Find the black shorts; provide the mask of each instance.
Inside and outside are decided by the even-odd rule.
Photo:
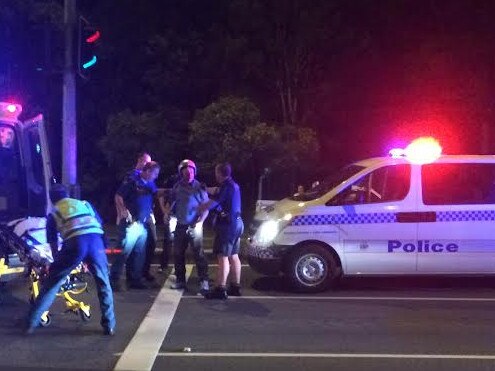
[[[235,225],[218,225],[216,228],[216,232],[213,247],[213,253],[216,255],[220,255],[225,257],[229,257],[233,255],[239,254],[240,250],[240,242],[241,236],[244,230],[244,225],[242,219],[238,218]]]

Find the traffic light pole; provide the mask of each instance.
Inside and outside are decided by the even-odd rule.
[[[68,187],[72,196],[79,197],[79,188],[77,184],[77,138],[76,115],[76,74],[74,66],[74,39],[77,15],[76,4],[76,0],[64,0],[64,7],[65,50],[65,57],[63,81],[63,106],[62,151],[62,183]]]

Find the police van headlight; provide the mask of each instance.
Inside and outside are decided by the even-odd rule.
[[[279,222],[275,220],[269,220],[262,223],[259,229],[258,236],[258,242],[262,245],[267,245],[273,241],[277,235],[279,231]]]
[[[282,229],[289,223],[292,218],[292,214],[285,214],[284,217],[277,220],[268,220],[262,223],[257,232],[255,239],[256,243],[262,246],[266,247],[272,243]]]

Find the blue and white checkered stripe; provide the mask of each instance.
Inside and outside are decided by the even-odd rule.
[[[291,224],[295,226],[310,225],[318,225],[341,224],[371,224],[394,223],[397,221],[395,213],[368,213],[364,214],[347,214],[313,215],[301,215],[294,218]]]
[[[437,212],[436,217],[436,222],[446,222],[469,221],[491,221],[495,220],[495,210],[474,210],[470,211],[445,211]]]

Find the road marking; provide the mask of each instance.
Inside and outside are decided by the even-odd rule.
[[[130,342],[122,354],[113,370],[151,370],[163,342],[173,319],[184,290],[172,290],[169,287],[174,281],[169,277],[158,294],[153,304]],[[189,279],[193,266],[192,264],[186,264],[186,281]]]
[[[159,267],[162,265],[153,263],[152,265],[151,263],[151,266],[155,267]],[[217,264],[208,264],[209,267],[216,267],[219,265]],[[249,264],[241,264],[241,267],[249,267]],[[174,265],[175,264],[171,263],[167,265],[170,267],[174,267]]]
[[[378,301],[448,301],[483,302],[495,302],[495,298],[465,298],[435,297],[358,297],[348,297],[342,296],[338,297],[336,296],[332,297],[322,296],[248,296],[234,297],[232,296],[228,299],[239,300],[247,299],[252,300],[256,299],[261,300],[311,300],[322,301],[326,300],[329,301],[333,300],[338,301],[355,301],[359,300]],[[186,296],[182,299],[204,299],[203,297],[193,296]]]
[[[256,358],[361,358],[390,359],[446,359],[485,360],[495,360],[495,355],[477,355],[468,354],[464,355],[460,354],[393,354],[355,353],[263,353],[229,353],[183,352],[162,352],[157,354],[160,357],[235,357],[239,358],[243,357]]]

